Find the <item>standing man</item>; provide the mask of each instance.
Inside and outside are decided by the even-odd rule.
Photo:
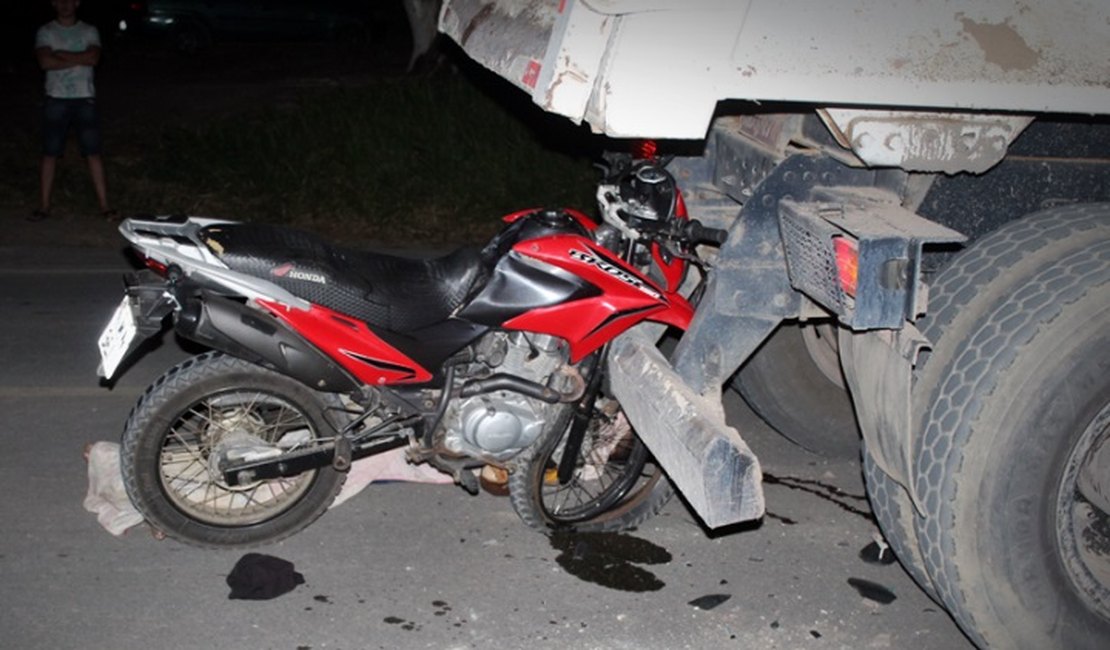
[[[40,66],[45,72],[45,92],[43,157],[41,163],[41,206],[32,213],[32,220],[41,220],[48,216],[57,160],[63,153],[67,134],[71,125],[75,128],[81,153],[86,159],[102,214],[109,219],[117,214],[108,205],[104,170],[101,155],[101,137],[95,99],[93,69],[100,57],[100,36],[96,28],[78,20],[76,13],[80,0],[50,0],[57,18],[39,28],[36,37],[36,56]]]

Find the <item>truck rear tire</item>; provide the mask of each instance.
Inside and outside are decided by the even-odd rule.
[[[934,600],[940,601],[926,569],[915,530],[916,513],[912,502],[903,487],[884,473],[863,446],[862,461],[866,488],[873,514],[890,548],[914,581]]]
[[[752,409],[770,426],[786,438],[808,450],[826,457],[843,458],[857,458],[860,450],[860,437],[852,403],[845,386],[840,368],[835,326],[815,323],[784,323],[773,333],[738,372],[732,384]]]
[[[953,330],[951,337],[967,336],[966,327],[971,321],[965,317],[962,334],[956,334],[954,322],[979,295],[979,289],[991,284],[1005,283],[1002,290],[1013,286],[1012,277],[1003,275],[1004,270],[1018,261],[1022,255],[1071,237],[1076,226],[1069,213],[1040,216],[1033,216],[985,236],[953,259],[941,270],[932,282],[928,314],[918,325],[934,341],[944,332]],[[916,583],[935,601],[940,599],[925,567],[916,531],[919,517],[907,491],[883,472],[869,455],[865,446],[863,453],[863,469],[870,502],[878,524],[891,548]],[[937,381],[936,372],[931,378],[924,373],[931,362],[934,368],[940,368],[951,362],[952,351],[943,345],[922,356],[915,372],[915,392],[919,394]]]
[[[1110,636],[1110,516],[1083,493],[1078,476],[1107,470],[1094,467],[1096,452],[1110,434],[1110,205],[1068,207],[1042,212],[1012,223],[979,241],[938,276],[938,309],[921,326],[935,346],[915,379],[914,406],[920,433],[915,442],[914,488],[922,501],[924,516],[910,515],[925,568],[940,599],[966,633],[981,647],[1103,647]]]

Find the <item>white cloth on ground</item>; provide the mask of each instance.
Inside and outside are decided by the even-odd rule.
[[[101,441],[88,446],[88,490],[84,502],[85,509],[97,515],[98,522],[110,533],[117,536],[124,534],[128,529],[142,523],[143,517],[133,505],[126,494],[119,462],[119,444]],[[343,487],[330,507],[341,504],[360,492],[369,484],[376,481],[398,481],[437,484],[448,484],[454,482],[453,478],[426,464],[414,465],[408,462],[403,447],[354,461],[349,471]]]
[[[120,468],[119,455],[119,447],[118,443],[98,442],[89,446],[87,450],[88,489],[83,505],[86,510],[96,514],[99,523],[110,533],[119,536],[128,529],[143,522],[143,517],[132,505],[126,493]]]

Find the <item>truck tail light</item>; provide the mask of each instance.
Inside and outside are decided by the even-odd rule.
[[[832,240],[834,250],[839,282],[844,293],[855,298],[858,279],[858,247],[855,241],[847,237],[841,236],[834,236]]]

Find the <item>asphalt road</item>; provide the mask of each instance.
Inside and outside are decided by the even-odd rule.
[[[97,383],[95,339],[119,299],[124,258],[114,250],[0,247],[0,437],[0,646],[11,648],[273,648],[291,650],[310,648],[880,648],[955,649],[971,647],[948,616],[916,587],[898,565],[867,564],[858,555],[876,533],[863,493],[858,462],[822,460],[781,441],[732,397],[727,404],[730,417],[759,455],[772,482],[766,486],[769,515],[761,524],[710,533],[678,499],[621,544],[627,551],[606,559],[586,539],[571,549],[575,564],[547,538],[521,525],[505,498],[471,497],[455,486],[375,484],[292,539],[260,550],[293,562],[307,582],[290,593],[270,601],[229,600],[225,577],[244,552],[199,550],[171,541],[156,541],[142,527],[112,538],[82,506],[87,476],[81,452],[87,442],[118,439],[126,414],[144,386],[184,355],[171,338],[134,365],[111,390]],[[613,588],[589,581],[583,565],[625,587]],[[654,590],[630,591],[638,583]]]

